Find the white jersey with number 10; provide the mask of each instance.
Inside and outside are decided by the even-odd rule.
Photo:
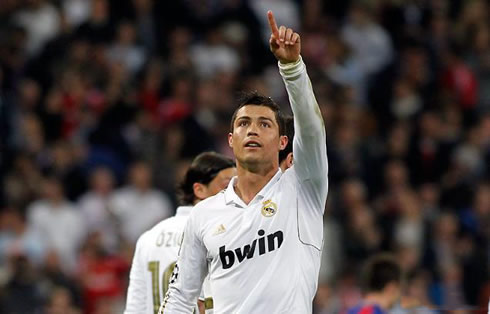
[[[142,234],[137,242],[132,264],[130,275],[130,281],[128,292],[125,314],[156,314],[168,288],[169,279],[171,275],[176,262],[184,228],[193,207],[187,206],[177,207],[176,215],[160,222],[151,229]]]

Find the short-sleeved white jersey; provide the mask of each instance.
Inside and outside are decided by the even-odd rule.
[[[303,61],[299,60],[296,64],[279,65],[281,74],[285,82],[294,116],[295,136],[293,143],[294,166],[283,173],[279,170],[247,206],[237,195],[234,189],[236,178],[232,179],[226,190],[198,204],[188,220],[178,261],[174,271],[169,290],[159,312],[167,314],[190,313],[201,288],[204,277],[209,272],[215,314],[238,313],[242,314],[311,313],[313,297],[316,293],[323,238],[323,216],[327,194],[327,175],[326,136],[323,122]]]
[[[141,235],[137,242],[130,273],[130,281],[128,289],[127,300],[125,314],[153,314],[157,313],[161,302],[166,293],[173,268],[177,259],[180,245],[184,228],[193,207],[185,206],[177,207],[176,215],[162,221]]]

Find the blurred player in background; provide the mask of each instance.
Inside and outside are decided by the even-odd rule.
[[[361,275],[361,282],[364,295],[362,303],[348,310],[348,314],[385,314],[400,300],[402,277],[402,271],[400,266],[392,256],[383,254],[373,256],[366,263]]]
[[[125,314],[157,314],[161,301],[167,290],[169,279],[176,261],[183,231],[189,215],[194,205],[224,189],[235,174],[235,166],[232,159],[213,152],[205,152],[196,157],[187,172],[183,181],[179,187],[178,195],[181,206],[177,208],[175,216],[162,221],[152,228],[141,235],[137,242],[131,270]]]
[[[300,36],[291,29],[283,26],[277,27],[273,14],[269,10],[268,17],[271,30],[270,49],[278,61],[279,70],[287,89],[293,113],[296,133],[293,141],[294,165],[283,173],[279,166],[279,152],[287,146],[283,118],[278,106],[271,98],[252,93],[241,100],[233,116],[228,140],[237,161],[237,177],[233,178],[225,191],[198,204],[189,217],[177,264],[174,269],[169,289],[161,307],[160,314],[191,313],[205,277],[209,273],[215,313],[312,313],[312,303],[317,287],[323,237],[323,218],[328,188],[327,174],[328,170],[325,127],[300,52]]]

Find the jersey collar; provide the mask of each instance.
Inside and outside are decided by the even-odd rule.
[[[232,203],[241,207],[248,207],[239,196],[235,192],[234,186],[236,182],[237,177],[235,175],[230,181],[224,193],[225,203],[228,205]],[[275,175],[271,178],[269,182],[261,189],[250,203],[251,205],[256,200],[261,200],[265,195],[280,178],[282,174],[280,167]]]
[[[174,216],[186,216],[190,215],[190,213],[193,207],[191,206],[179,206],[176,211],[176,215]]]

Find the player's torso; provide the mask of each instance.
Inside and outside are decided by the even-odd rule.
[[[307,256],[300,256],[304,249],[298,238],[297,219],[297,206],[298,198],[295,183],[290,180],[278,180],[271,188],[244,207],[222,204],[221,208],[206,209],[206,217],[203,239],[208,252],[208,260],[211,277],[215,313],[228,313],[233,310],[239,309],[238,313],[259,313],[267,308],[248,308],[257,302],[264,306],[264,302],[269,303],[274,314],[273,308],[290,307],[289,303],[298,300],[298,287],[296,282],[303,277],[301,264],[311,262]],[[235,289],[226,289],[231,285]],[[275,293],[269,294],[272,289]]]

